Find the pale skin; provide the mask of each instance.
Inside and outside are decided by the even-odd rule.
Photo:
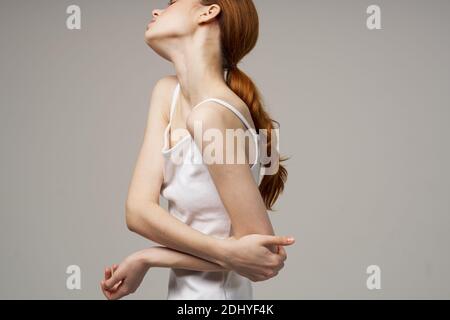
[[[161,245],[134,252],[118,265],[114,264],[104,270],[104,278],[99,285],[107,299],[119,299],[136,291],[149,269],[153,267],[174,268],[202,271],[227,271],[232,270],[253,281],[262,281],[275,277],[283,267],[287,256],[284,246],[293,245],[294,239],[290,237],[275,236],[264,202],[250,171],[250,160],[243,164],[207,164],[208,170],[231,221],[232,233],[229,238],[223,239],[202,233],[177,219],[158,204],[163,179],[163,156],[164,132],[169,120],[171,96],[178,81],[181,86],[179,110],[174,116],[171,131],[183,127],[202,151],[209,143],[194,134],[194,122],[201,121],[204,130],[215,128],[225,134],[226,129],[245,129],[244,123],[226,108],[219,108],[215,102],[207,102],[192,111],[193,106],[209,97],[221,98],[237,107],[250,124],[254,126],[248,107],[225,83],[221,67],[218,25],[215,19],[221,8],[217,5],[203,6],[196,0],[179,0],[164,9],[152,11],[155,22],[148,27],[145,36],[147,44],[164,58],[172,62],[177,72],[177,76],[168,76],[159,80],[152,90],[145,133],[130,185],[125,209],[127,226],[132,231]],[[174,146],[181,138],[175,140],[170,133],[169,147]],[[250,150],[243,145],[238,145],[247,156]]]

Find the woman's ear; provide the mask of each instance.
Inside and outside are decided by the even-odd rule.
[[[200,16],[199,22],[202,23],[207,23],[213,20],[220,14],[221,10],[220,6],[216,4],[211,4],[213,5],[206,6],[203,8],[202,9]]]

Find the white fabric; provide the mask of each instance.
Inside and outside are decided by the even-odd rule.
[[[220,238],[228,238],[231,234],[231,222],[206,165],[202,161],[202,156],[195,142],[189,133],[169,150],[170,140],[168,136],[176,103],[180,92],[180,84],[178,83],[173,94],[169,123],[165,131],[163,149],[161,150],[165,160],[164,167],[164,180],[161,189],[161,195],[168,200],[168,211],[172,215],[193,228],[206,234]],[[221,299],[226,300],[253,299],[253,293],[252,282],[246,278],[233,271],[203,272],[171,268],[170,273],[167,299]],[[213,101],[228,108],[238,116],[254,136],[257,152],[257,158],[251,169],[255,181],[259,186],[260,180],[259,138],[254,129],[250,127],[242,114],[235,108],[223,100],[211,98],[200,102],[196,107],[207,101]],[[243,198],[238,201],[245,201]]]

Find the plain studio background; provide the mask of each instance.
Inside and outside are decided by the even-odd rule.
[[[254,284],[256,299],[364,298],[450,298],[450,250],[449,152],[450,122],[449,1],[342,1],[255,0],[260,18],[260,37],[257,46],[240,67],[255,80],[274,119],[281,123],[280,146],[282,154],[292,156],[287,165],[289,176],[285,191],[271,216],[277,234],[296,236],[296,245],[287,248],[288,256],[285,267],[277,278]],[[99,287],[104,267],[119,262],[130,253],[155,244],[128,231],[124,216],[124,205],[131,176],[143,137],[151,89],[159,78],[176,71],[146,46],[143,36],[153,8],[163,7],[167,1],[135,0],[56,1],[2,0],[0,6],[0,111],[1,145],[0,298],[104,299]],[[151,269],[137,293],[125,299],[166,299],[168,269]],[[71,3],[81,6],[82,30],[68,30],[66,9]],[[382,30],[370,30],[366,27],[367,7],[373,4],[381,6]],[[73,264],[81,267],[82,290],[68,290],[66,268]],[[381,269],[381,290],[368,290],[366,267],[377,264]]]

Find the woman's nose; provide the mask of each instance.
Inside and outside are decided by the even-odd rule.
[[[159,16],[160,14],[160,10],[159,9],[155,9],[152,11],[152,15],[155,17]]]

